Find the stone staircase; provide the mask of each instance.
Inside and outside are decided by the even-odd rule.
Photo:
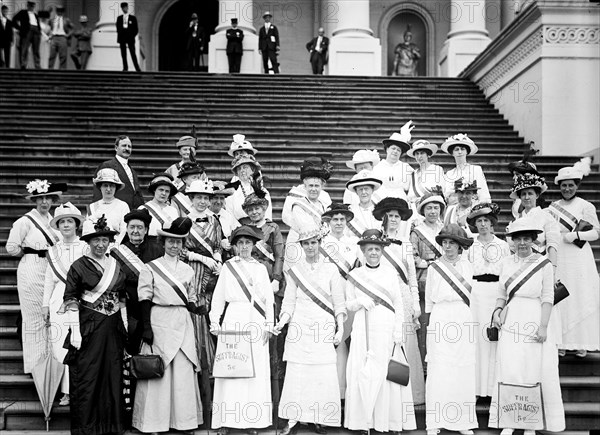
[[[179,158],[174,143],[195,124],[200,147],[197,155],[211,178],[225,180],[231,177],[229,157],[226,153],[233,134],[243,133],[259,151],[257,157],[263,166],[273,201],[276,221],[280,215],[285,195],[291,186],[299,183],[299,164],[307,155],[327,156],[334,163],[335,173],[326,186],[333,199],[341,200],[345,183],[352,174],[343,164],[359,148],[379,149],[383,158],[381,141],[410,119],[414,121],[413,139],[425,138],[439,145],[451,134],[466,132],[479,146],[480,152],[470,160],[483,166],[493,198],[503,208],[499,226],[501,230],[509,221],[511,179],[505,164],[521,157],[525,142],[472,83],[463,79],[224,75],[203,74],[29,71],[2,70],[0,74],[0,184],[0,428],[7,431],[42,430],[45,425],[31,377],[22,374],[21,350],[16,334],[15,323],[19,310],[16,282],[17,261],[7,255],[4,246],[12,222],[32,207],[24,197],[24,185],[33,178],[69,182],[69,190],[65,197],[83,210],[91,200],[91,176],[98,163],[113,156],[115,136],[128,133],[133,142],[132,166],[139,172],[142,185],[147,185],[153,173],[161,172]],[[560,370],[569,432],[600,429],[600,354],[591,354],[582,360],[569,356],[561,360]],[[550,183],[549,201],[559,195],[552,183],[556,170],[577,160],[558,156],[534,158],[535,163]],[[600,208],[599,175],[596,165],[593,174],[585,179],[580,194]],[[55,406],[50,429],[63,432],[69,428],[68,408]],[[438,153],[432,161],[447,167],[452,164],[451,156]],[[478,406],[481,427],[486,428],[487,408]],[[424,409],[418,408],[419,427],[424,427]],[[596,258],[600,258],[599,243],[594,243]]]

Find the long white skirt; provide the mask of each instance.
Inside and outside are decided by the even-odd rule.
[[[490,324],[492,313],[495,308],[498,282],[482,282],[474,281],[471,297],[471,311],[475,325],[476,355],[476,396],[491,396],[495,381],[495,366],[497,342],[489,342],[486,331]]]
[[[48,338],[52,344],[52,349],[54,357],[61,362],[63,362],[68,350],[64,348],[64,343],[69,330],[68,319],[67,313],[61,314],[57,313],[63,302],[65,284],[60,280],[56,285],[53,291],[49,302],[50,322],[49,334]],[[65,365],[61,382],[61,391],[66,394],[69,394],[69,370]]]

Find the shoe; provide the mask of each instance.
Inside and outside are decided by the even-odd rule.
[[[512,429],[506,428],[502,430],[500,435],[512,435],[514,430]]]
[[[321,435],[327,434],[327,431],[324,426],[319,424],[315,424],[314,427],[314,432]]]
[[[249,435],[258,435],[258,431],[255,429],[247,429],[246,432]]]
[[[578,350],[575,355],[580,358],[585,358],[587,355],[587,350],[583,349],[582,350]]]
[[[230,429],[223,427],[217,431],[217,435],[228,435]]]
[[[76,67],[77,70],[79,70],[81,69],[81,65],[78,58],[75,54],[71,54],[71,58]]]
[[[558,356],[560,357],[564,357],[566,354],[566,350],[564,349],[559,349],[558,352]]]
[[[280,435],[293,435],[297,433],[298,429],[299,423],[296,423],[294,426],[290,427],[289,424],[285,424],[287,425],[281,430]]]
[[[533,430],[525,430],[524,433],[524,435],[536,435],[536,432]]]
[[[436,435],[440,433],[440,430],[436,429],[428,429],[426,433],[428,434],[426,435]]]
[[[462,430],[458,432],[462,435],[474,435],[474,432],[471,430]]]
[[[60,400],[59,402],[59,406],[68,406],[70,403],[70,398],[69,394],[64,394]]]
[[[361,435],[368,435],[369,433],[369,431],[364,430],[360,430],[359,433]]]

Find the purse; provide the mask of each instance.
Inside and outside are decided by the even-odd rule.
[[[554,305],[558,304],[560,302],[569,296],[570,294],[568,290],[564,284],[559,280],[555,283],[554,290]]]
[[[164,361],[160,355],[150,354],[139,354],[131,357],[131,372],[132,376],[139,380],[140,379],[150,379],[161,378],[164,374],[165,367],[164,366]],[[153,351],[152,346],[150,346],[151,353]]]
[[[409,365],[397,360],[396,360],[391,357],[388,364],[388,369],[386,379],[391,382],[398,384],[402,386],[407,386],[409,382],[410,374],[410,369]],[[406,360],[406,356],[402,347],[401,348]],[[393,356],[396,344],[393,349],[392,354]]]
[[[497,342],[499,339],[499,328],[494,326],[491,326],[493,322],[493,316],[496,309],[492,313],[492,317],[490,321],[490,326],[486,328],[486,332],[488,340],[491,342]]]
[[[577,224],[573,231],[578,232],[588,231],[592,229],[593,229],[593,225],[590,223],[582,219],[580,219]],[[583,247],[587,242],[584,240],[576,240],[572,242],[574,244],[580,248],[584,248]]]

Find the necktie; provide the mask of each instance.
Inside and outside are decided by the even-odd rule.
[[[123,164],[123,166],[130,182],[132,187],[134,187],[134,181],[132,172],[128,164]]]

